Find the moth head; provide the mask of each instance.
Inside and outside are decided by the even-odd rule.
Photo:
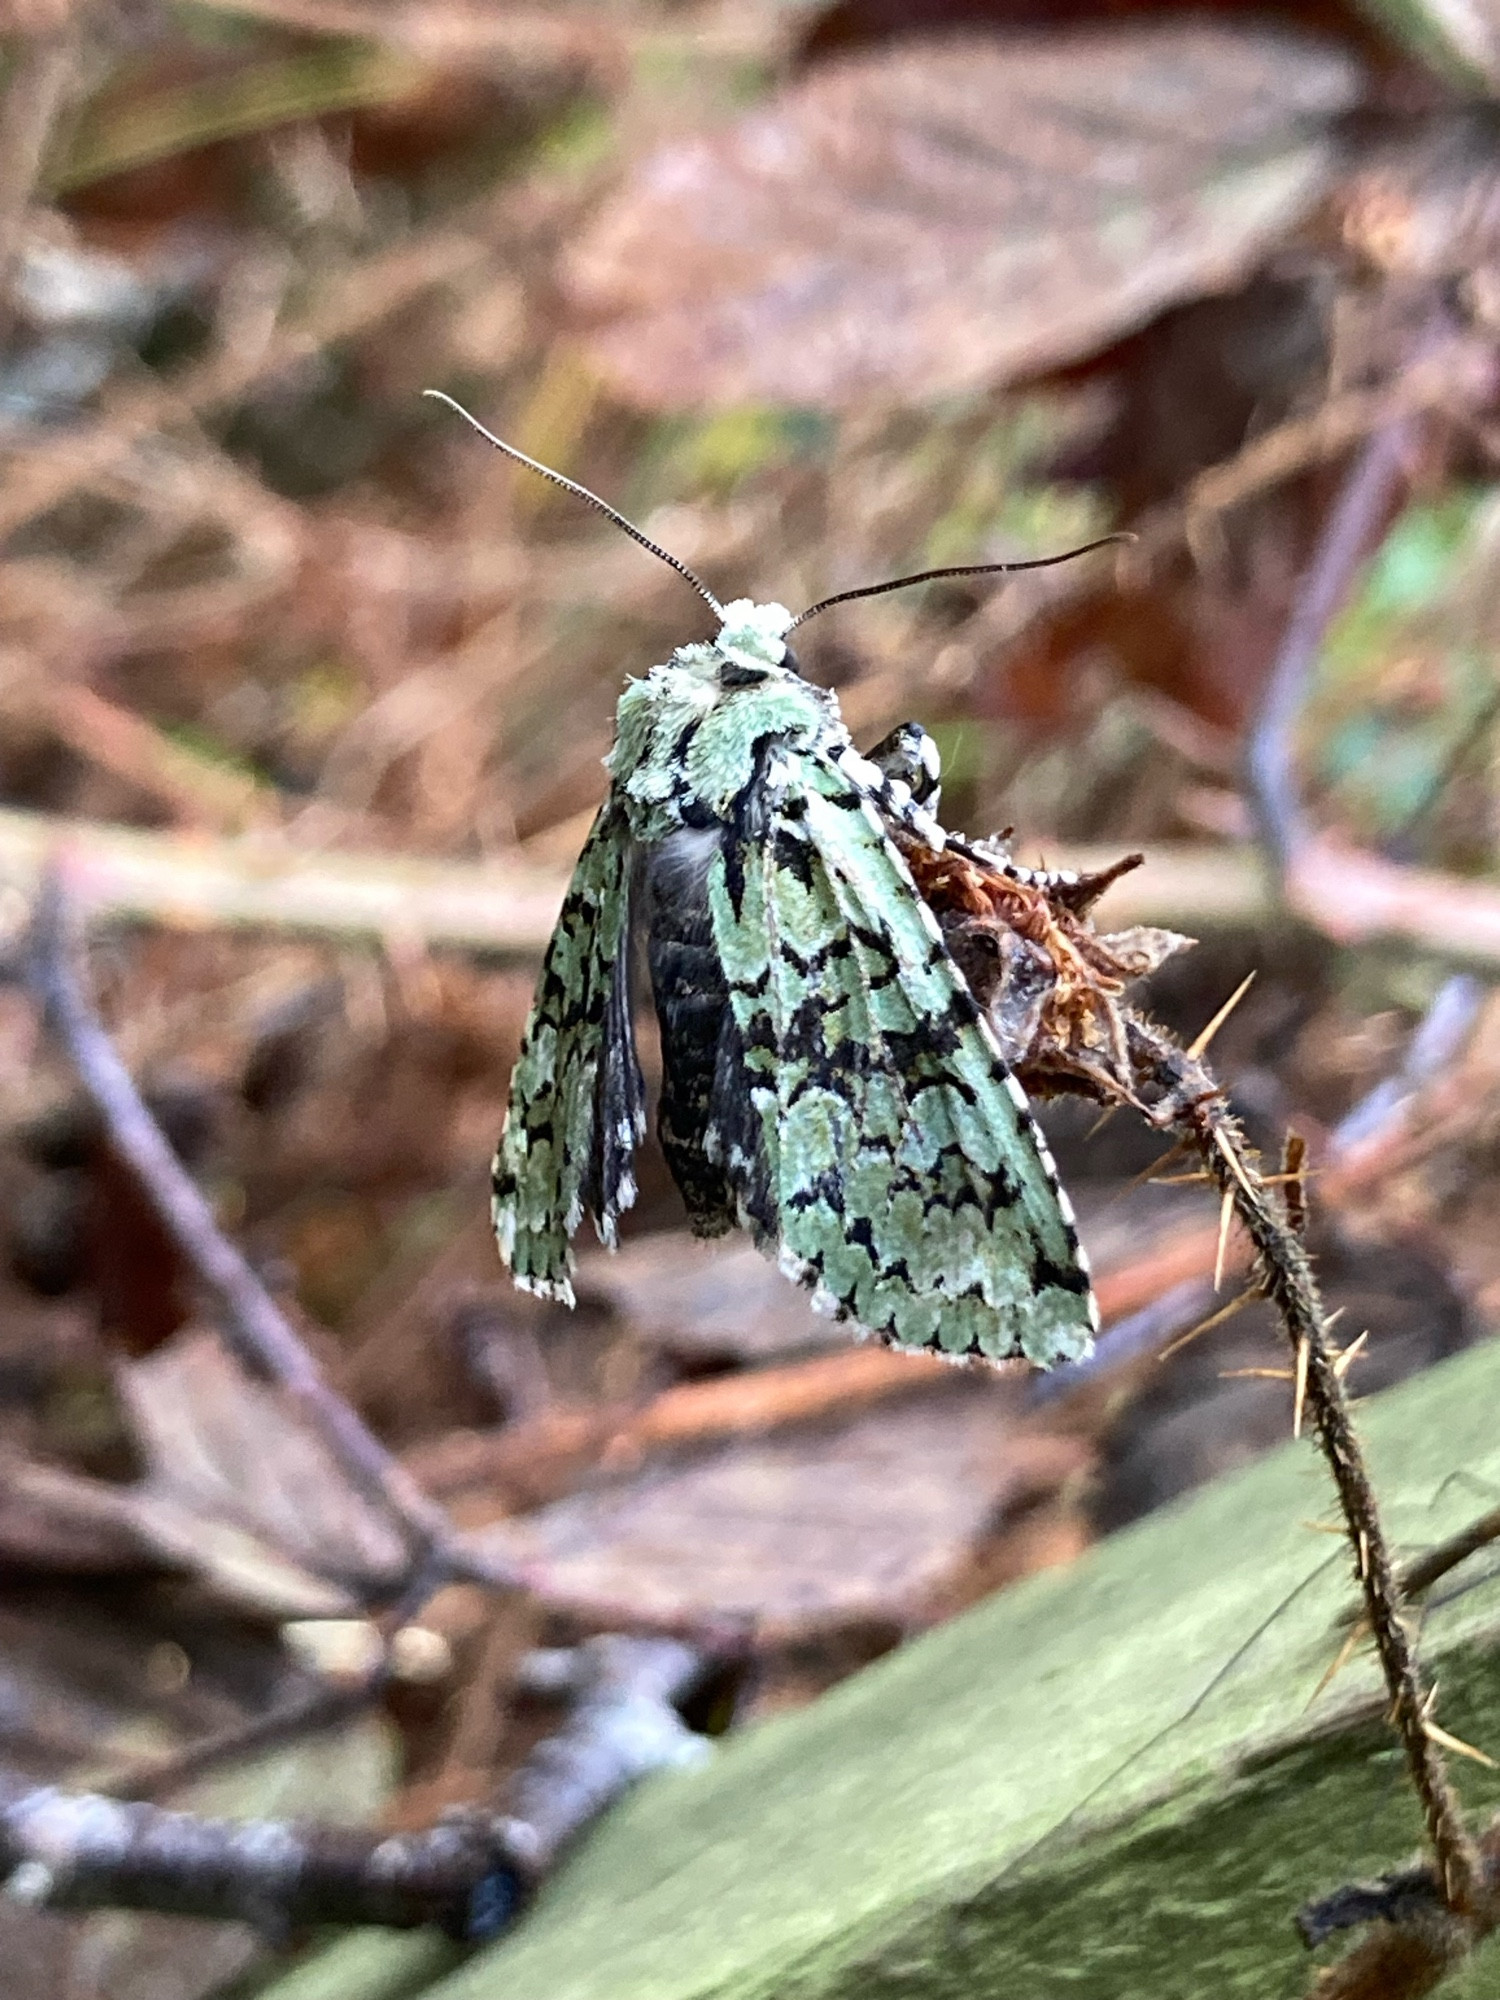
[[[777,603],[760,605],[743,598],[725,606],[716,645],[724,661],[719,673],[720,685],[729,688],[753,685],[784,664],[787,658],[785,635],[793,622],[793,614]]]

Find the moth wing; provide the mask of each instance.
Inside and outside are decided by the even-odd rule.
[[[587,1206],[595,1216],[601,1238],[613,1247],[619,1214],[636,1199],[631,1157],[644,1128],[644,1088],[634,1045],[630,990],[630,917],[631,841],[623,812],[611,798],[600,810],[582,850],[548,948],[512,1079],[507,1115],[492,1169],[492,1214],[502,1256],[521,1288],[573,1304],[571,1239]]]
[[[1020,1354],[1045,1367],[1087,1352],[1095,1321],[1086,1265],[1044,1141],[910,875],[865,793],[829,759],[788,757],[789,780],[768,808],[768,826],[754,838],[731,836],[710,875],[710,908],[729,986],[740,1075],[738,1104],[728,1061],[717,1083],[718,1138],[748,1226],[825,1305],[891,1345],[999,1360]]]

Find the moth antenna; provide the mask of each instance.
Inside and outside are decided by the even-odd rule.
[[[1126,531],[1117,531],[1056,555],[1021,561],[936,568],[876,584],[844,591],[823,599],[799,614],[788,628],[790,632],[831,607],[854,600],[876,596],[909,586],[939,579],[1036,570],[1063,563],[1110,544],[1135,542],[1138,537]]]
[[[684,562],[656,543],[618,511],[589,489],[532,458],[487,429],[472,413],[445,392],[430,388],[423,391],[423,395],[446,404],[499,451],[592,506],[644,548],[675,570],[701,595],[719,618],[723,618],[723,607],[704,583]]]

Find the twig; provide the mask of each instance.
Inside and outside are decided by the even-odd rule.
[[[1083,1383],[1112,1372],[1145,1354],[1154,1353],[1185,1325],[1190,1325],[1210,1309],[1214,1295],[1212,1285],[1203,1277],[1190,1277],[1168,1287],[1157,1299],[1109,1325],[1096,1341],[1093,1350],[1085,1359],[1032,1375],[1026,1386],[1026,1400],[1031,1407],[1044,1406],[1078,1389]]]
[[[759,1434],[837,1413],[844,1419],[889,1397],[904,1397],[952,1380],[952,1366],[938,1359],[867,1346],[851,1347],[826,1356],[672,1386],[640,1406],[553,1407],[492,1432],[458,1432],[409,1453],[405,1463],[420,1469],[424,1490],[449,1496],[476,1485],[502,1497],[508,1507],[532,1507],[570,1486],[585,1467],[601,1463],[630,1464],[649,1454]]]
[[[1461,1055],[1476,1025],[1489,989],[1472,976],[1457,973],[1444,980],[1410,1038],[1396,1073],[1381,1080],[1340,1120],[1330,1137],[1330,1153],[1341,1162],[1378,1143],[1395,1127],[1400,1127],[1413,1097],[1426,1085],[1449,1070]]]
[[[25,226],[53,126],[64,103],[75,60],[75,38],[68,0],[45,0],[35,11],[44,17],[31,34],[15,37],[13,58],[0,100],[0,340],[8,333],[13,313],[12,289],[22,255]]]
[[[304,1924],[438,1925],[466,1941],[490,1938],[508,1926],[528,1892],[580,1830],[646,1772],[701,1761],[708,1746],[684,1725],[673,1707],[704,1674],[704,1655],[679,1642],[608,1636],[586,1642],[578,1701],[563,1730],[538,1746],[513,1783],[507,1810],[457,1810],[424,1831],[390,1834],[310,1823],[223,1820],[12,1780],[0,1782],[0,1870],[11,1898],[51,1908],[131,1907],[195,1917],[246,1921],[278,1934]]]
[[[209,354],[167,377],[126,384],[107,393],[96,416],[65,434],[40,436],[12,456],[0,505],[0,540],[95,479],[105,476],[143,441],[244,397],[253,387],[328,346],[357,336],[432,288],[455,283],[493,252],[490,237],[464,234],[456,227],[381,251],[339,272],[320,290],[301,315],[278,326],[268,340]]]
[[[510,956],[539,957],[554,927],[566,885],[566,871],[529,866],[523,861],[499,858],[472,865],[394,854],[337,853],[269,836],[241,838],[186,837],[0,808],[0,904],[34,899],[53,856],[66,856],[71,902],[81,921],[121,917],[174,927],[251,929],[380,943],[392,937]]]
[[[568,872],[504,855],[473,864],[391,853],[340,852],[269,835],[235,838],[162,833],[0,807],[0,930],[11,908],[32,900],[52,855],[67,855],[71,897],[81,919],[123,918],[172,927],[246,929],[380,943],[394,936],[445,948],[535,959],[552,935]],[[1286,889],[1301,916],[1342,943],[1394,936],[1421,950],[1491,971],[1500,966],[1500,895],[1482,882],[1404,866],[1313,836],[1299,853]],[[1149,863],[1110,892],[1119,924],[1151,924],[1198,933],[1261,921],[1271,909],[1263,874],[1250,851],[1185,841],[1153,849]],[[1097,872],[1113,851],[1070,843],[1048,853],[1053,865],[1084,875]]]
[[[1305,1246],[1272,1204],[1217,1086],[1204,1068],[1143,1023],[1130,1021],[1131,1056],[1139,1072],[1164,1093],[1161,1120],[1193,1135],[1205,1162],[1234,1208],[1260,1259],[1260,1284],[1282,1318],[1299,1374],[1305,1369],[1305,1405],[1337,1489],[1365,1606],[1392,1704],[1391,1716],[1421,1805],[1445,1900],[1461,1917],[1480,1919],[1483,1881],[1478,1848],[1466,1825],[1433,1730],[1433,1698],[1401,1614],[1402,1594],[1327,1329],[1328,1323]]]
[[[1361,446],[1321,533],[1289,620],[1248,741],[1246,770],[1250,799],[1264,846],[1277,880],[1283,878],[1293,853],[1307,842],[1309,830],[1299,797],[1295,768],[1294,734],[1309,680],[1328,626],[1344,600],[1397,492],[1422,420],[1410,412],[1387,423]]]
[[[152,1760],[135,1759],[74,1774],[95,1792],[119,1799],[146,1800],[172,1793],[212,1771],[271,1745],[285,1745],[367,1710],[378,1698],[387,1673],[383,1667],[354,1684],[340,1685],[319,1680],[265,1711],[185,1744],[183,1748]]]
[[[1488,1511],[1459,1531],[1415,1558],[1402,1569],[1399,1581],[1403,1596],[1410,1598],[1424,1594],[1436,1582],[1475,1553],[1500,1539],[1500,1507]]]
[[[54,875],[38,896],[31,936],[30,977],[47,1024],[62,1043],[118,1157],[132,1170],[178,1252],[216,1303],[225,1335],[244,1364],[292,1397],[358,1487],[384,1504],[411,1539],[413,1571],[434,1563],[447,1575],[462,1574],[501,1587],[514,1587],[515,1575],[463,1546],[445,1512],[429,1499],[341,1396],[326,1382],[297,1334],[238,1250],[224,1236],[207,1201],[168,1145],[77,980],[70,957],[62,882]]]
[[[1229,458],[1195,476],[1184,512],[1187,517],[1221,514],[1399,424],[1421,418],[1434,410],[1455,409],[1468,415],[1484,405],[1491,361],[1478,341],[1464,334],[1435,335],[1394,381],[1335,394],[1306,416],[1293,418],[1264,432]],[[1142,524],[1141,546],[1153,554],[1178,525],[1174,510],[1164,510],[1162,520]]]

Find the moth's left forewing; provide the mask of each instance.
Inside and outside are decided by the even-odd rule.
[[[580,857],[550,942],[512,1079],[506,1121],[492,1169],[492,1215],[502,1255],[520,1287],[572,1304],[570,1245],[586,1206],[592,1209],[604,1240],[612,1243],[618,1215],[636,1196],[630,1158],[644,1127],[643,1089],[634,1047],[629,998],[629,916],[632,846],[624,810],[612,795],[598,815]]]

